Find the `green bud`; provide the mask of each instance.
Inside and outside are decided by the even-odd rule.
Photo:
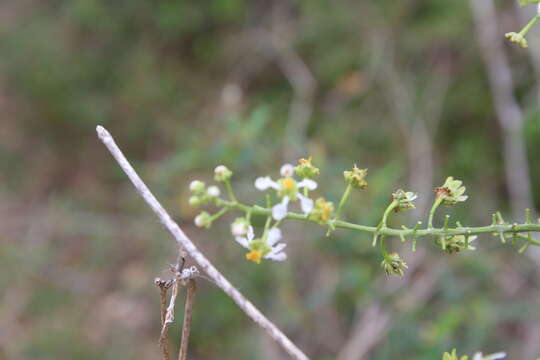
[[[206,192],[206,193],[209,198],[215,198],[219,197],[220,193],[220,189],[216,186],[209,186]]]
[[[368,169],[359,169],[355,164],[353,168],[351,171],[344,171],[344,178],[346,182],[350,184],[355,188],[361,189],[365,189],[368,185],[365,179],[367,175]]]
[[[212,219],[211,215],[208,212],[204,211],[202,212],[196,216],[194,221],[196,226],[199,227],[209,228],[210,227],[212,223]]]
[[[198,196],[194,196],[196,195],[189,197],[189,205],[192,206],[197,207],[201,205],[202,205],[202,199]]]
[[[298,165],[294,168],[296,175],[302,178],[308,178],[312,179],[314,178],[320,174],[320,170],[316,167],[312,165],[312,158],[311,156],[307,159],[303,158],[299,160],[299,165]]]
[[[397,253],[394,252],[385,256],[383,261],[381,262],[381,266],[387,275],[395,275],[404,276],[404,270],[408,268],[406,264]]]
[[[505,34],[505,37],[510,40],[510,42],[516,43],[522,48],[528,48],[528,44],[527,41],[522,33],[510,32]]]
[[[214,180],[218,182],[224,182],[228,180],[232,177],[233,173],[233,172],[223,165],[220,165],[215,168],[214,172],[215,176],[214,175]]]
[[[469,244],[476,240],[477,236],[469,236],[468,238],[464,235],[456,235],[454,236],[449,236],[444,239],[444,244],[440,239],[436,241],[438,245],[443,246],[443,249],[446,253],[451,254],[457,253],[465,249],[470,250],[474,250],[476,249]]]
[[[316,199],[315,205],[312,211],[309,215],[309,220],[315,221],[321,225],[326,225],[331,219],[333,217],[334,209],[333,203],[327,201],[323,198]]]
[[[191,192],[197,195],[203,195],[205,191],[205,183],[201,181],[197,180],[195,180],[191,182],[189,188]]]

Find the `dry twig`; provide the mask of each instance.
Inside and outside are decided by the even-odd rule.
[[[182,329],[180,350],[178,360],[187,360],[188,346],[190,333],[192,313],[193,302],[196,289],[196,284],[194,279],[189,279],[187,285],[187,292],[185,306],[183,325]]]
[[[96,130],[100,139],[111,153],[122,169],[130,179],[137,190],[158,217],[167,230],[171,233],[176,240],[181,250],[185,250],[216,284],[220,288],[258,325],[264,329],[292,358],[299,360],[308,360],[309,358],[294,344],[268,319],[228,281],[198,249],[166,211],[137,174],[116,144],[109,132],[101,126],[97,126]]]

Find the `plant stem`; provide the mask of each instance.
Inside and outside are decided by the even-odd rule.
[[[231,201],[235,202],[239,202],[238,201],[235,196],[231,185],[230,180],[228,180],[228,179],[224,181],[227,193]]]
[[[371,233],[379,232],[381,235],[394,236],[414,236],[418,237],[435,236],[474,235],[488,233],[511,233],[540,232],[540,224],[519,224],[515,225],[505,224],[493,224],[488,226],[472,227],[445,228],[409,229],[397,229],[388,227],[382,228],[352,223],[340,220],[336,220],[333,225],[337,228],[342,228]],[[244,212],[251,211],[252,214],[263,215],[267,215],[271,214],[271,208],[266,208],[259,206],[249,206],[239,203],[234,203],[222,200],[222,204],[231,208]],[[310,220],[303,214],[289,212],[285,219],[301,220],[316,223],[314,220]],[[540,246],[540,241],[536,244],[534,239],[533,243]]]
[[[351,184],[348,184],[342,196],[335,214],[335,216],[336,220],[339,216],[341,210],[347,200],[350,195],[350,193],[352,188]]]
[[[382,228],[387,228],[387,218],[389,214],[398,204],[399,203],[395,200],[394,199],[386,209],[383,215],[382,220]]]
[[[434,203],[429,213],[428,224],[428,229],[433,229],[433,218],[436,211],[442,202],[442,198],[437,198]]]

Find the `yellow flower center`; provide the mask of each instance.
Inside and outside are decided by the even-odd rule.
[[[245,255],[246,259],[251,261],[257,264],[260,264],[262,256],[263,255],[261,251],[257,250],[251,250],[250,252]]]
[[[322,210],[321,219],[324,221],[328,221],[330,218],[332,210],[331,205],[330,207],[329,203],[325,202],[322,206]]]
[[[285,189],[285,190],[290,191],[294,189],[295,185],[295,180],[289,177],[283,179],[282,184]]]

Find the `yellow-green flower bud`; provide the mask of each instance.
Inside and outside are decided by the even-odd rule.
[[[192,206],[196,207],[202,205],[203,201],[202,200],[199,196],[194,196],[196,195],[189,197],[189,205]]]
[[[449,254],[457,253],[465,249],[473,250],[476,249],[469,244],[473,241],[476,240],[477,236],[469,236],[468,238],[464,235],[456,235],[454,236],[450,236],[445,239],[444,247],[444,251]],[[437,243],[439,245],[443,245],[441,240],[438,240]]]
[[[297,165],[294,169],[296,175],[302,178],[308,178],[312,179],[319,175],[320,174],[320,170],[316,167],[312,165],[312,158],[311,156],[307,159],[303,158],[299,160],[299,165]]]
[[[384,260],[382,261],[381,266],[387,275],[395,275],[404,276],[404,270],[408,268],[406,264],[397,253],[394,252],[385,256]]]
[[[516,43],[521,47],[524,48],[528,48],[528,44],[527,41],[524,36],[520,33],[512,32],[510,32],[505,34],[505,37],[511,41],[511,42]]]
[[[212,223],[212,219],[211,215],[208,212],[204,211],[202,212],[196,216],[194,222],[197,227],[203,227],[208,228],[210,227]]]
[[[331,218],[333,217],[334,209],[333,203],[326,201],[323,197],[316,200],[314,208],[309,215],[309,219],[313,221],[317,221],[318,224],[322,225],[326,225]]]
[[[201,181],[197,180],[195,180],[191,182],[189,188],[191,192],[197,195],[203,195],[205,191],[205,183]]]
[[[233,172],[223,165],[220,165],[215,168],[214,172],[215,176],[214,175],[214,180],[218,182],[224,182],[228,180],[232,177],[233,173]]]
[[[220,189],[216,186],[209,186],[206,193],[209,198],[215,198],[219,197],[220,193]]]
[[[351,184],[354,188],[365,189],[368,185],[365,179],[367,175],[368,169],[359,169],[355,164],[353,168],[351,171],[344,171],[344,178],[347,183]]]

